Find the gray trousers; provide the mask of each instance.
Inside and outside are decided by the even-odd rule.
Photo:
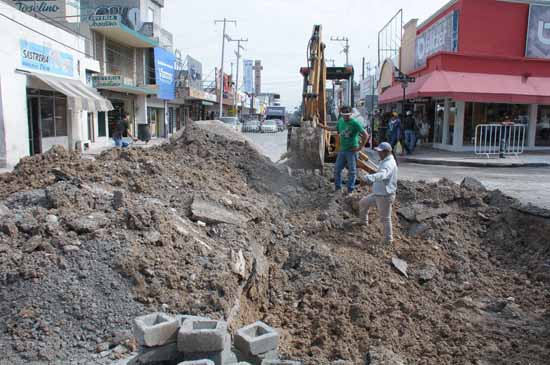
[[[395,194],[385,196],[381,196],[370,194],[368,196],[360,200],[359,205],[360,213],[360,217],[367,224],[369,223],[368,218],[369,211],[372,207],[376,206],[379,212],[380,216],[380,220],[384,228],[385,240],[387,242],[393,241],[392,214],[392,205],[395,200]]]

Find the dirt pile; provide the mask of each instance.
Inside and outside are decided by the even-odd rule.
[[[133,317],[158,310],[228,319],[231,330],[260,319],[281,330],[281,353],[314,365],[341,359],[362,365],[367,357],[373,363],[442,364],[544,364],[550,356],[550,249],[547,243],[550,221],[539,211],[518,206],[517,202],[469,183],[462,187],[446,181],[437,184],[401,183],[395,218],[397,237],[394,247],[381,247],[381,231],[374,214],[370,229],[350,226],[359,195],[346,198],[333,196],[328,176],[306,175],[289,176],[286,171],[259,154],[253,146],[216,125],[200,125],[189,129],[171,144],[149,149],[110,150],[91,161],[59,149],[23,160],[13,173],[0,175],[0,351],[8,362],[108,362],[136,349],[130,331]],[[394,256],[408,262],[408,280],[390,265]]]

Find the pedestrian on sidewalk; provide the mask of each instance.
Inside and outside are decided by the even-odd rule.
[[[396,197],[398,173],[398,167],[392,153],[392,147],[389,143],[385,142],[375,148],[379,155],[381,161],[377,173],[365,176],[364,181],[369,185],[373,185],[372,193],[360,200],[359,204],[361,224],[369,225],[369,218],[368,220],[369,211],[372,207],[376,206],[379,212],[381,222],[384,228],[384,243],[389,244],[393,243],[392,213],[392,206]]]
[[[128,147],[129,144],[122,139],[127,136],[131,138],[134,142],[138,140],[132,134],[129,127],[129,115],[123,112],[122,117],[118,122],[115,131],[112,137],[114,141],[116,147],[123,148]]]
[[[408,155],[410,155],[414,152],[416,145],[416,135],[417,127],[415,118],[413,116],[411,111],[406,111],[406,117],[404,121],[404,128],[405,148]]]
[[[393,112],[390,120],[388,124],[387,135],[387,139],[392,148],[392,153],[396,159],[394,151],[397,145],[402,139],[402,132],[401,121],[398,116],[397,112]]]
[[[342,189],[342,172],[346,165],[348,170],[347,193],[352,193],[355,187],[357,167],[357,153],[360,152],[367,142],[369,138],[368,134],[360,123],[356,119],[352,118],[352,108],[344,106],[341,110],[341,117],[338,122],[336,128],[339,134],[339,150],[337,156],[335,167],[335,191],[339,193]],[[323,128],[330,130],[327,126]]]

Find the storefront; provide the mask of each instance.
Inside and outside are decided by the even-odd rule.
[[[490,124],[515,123],[525,131],[525,146],[531,149],[550,148],[550,42],[543,41],[550,39],[550,33],[538,32],[539,23],[550,20],[550,6],[546,5],[508,2],[493,0],[456,0],[449,3],[426,21],[417,26],[415,22],[408,22],[403,39],[411,39],[412,44],[402,43],[401,65],[393,65],[390,59],[382,65],[380,86],[380,104],[386,109],[401,113],[403,102],[403,87],[395,78],[394,66],[399,66],[401,72],[416,78],[415,82],[408,85],[405,92],[405,110],[413,111],[419,120],[427,122],[430,128],[429,139],[434,147],[456,151],[468,151],[473,149],[476,129],[479,125]],[[488,19],[502,19],[493,23]],[[412,31],[414,36],[406,35]]]
[[[10,6],[0,2],[0,11],[6,16],[0,38],[6,57],[2,57],[0,71],[0,151],[0,164],[13,166],[24,156],[45,152],[55,145],[61,145],[68,149],[84,150],[95,144],[100,144],[104,141],[98,134],[101,129],[97,123],[99,115],[112,109],[112,104],[86,83],[88,73],[98,72],[100,67],[98,62],[85,56],[85,48],[84,39],[25,14]],[[32,33],[28,28],[38,30]]]

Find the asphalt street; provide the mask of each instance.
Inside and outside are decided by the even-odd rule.
[[[530,203],[543,208],[550,209],[550,168],[545,167],[535,168],[520,167],[516,168],[483,168],[448,166],[423,165],[408,163],[400,163],[400,179],[417,180],[423,180],[429,182],[437,181],[442,178],[447,178],[458,183],[466,176],[471,176],[478,179],[491,189],[499,189],[508,195],[516,198],[525,203]],[[275,162],[279,160],[281,155],[286,151],[286,131],[272,134],[250,133],[246,134],[260,149],[265,155]]]

